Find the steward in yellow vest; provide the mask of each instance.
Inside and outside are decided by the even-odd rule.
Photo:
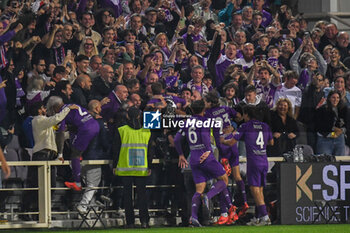
[[[123,184],[123,197],[126,219],[127,227],[130,228],[134,227],[135,219],[133,205],[132,185],[136,185],[136,191],[138,199],[138,204],[140,211],[140,221],[143,228],[149,227],[148,202],[146,192],[146,184],[147,178],[150,174],[149,164],[151,164],[154,145],[153,135],[149,129],[142,128],[141,117],[142,112],[137,107],[132,107],[128,110],[127,119],[128,124],[117,129],[115,139],[114,137],[113,146],[113,174],[119,176]]]

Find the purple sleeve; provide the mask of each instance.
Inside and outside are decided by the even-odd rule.
[[[175,104],[179,103],[183,106],[186,105],[186,101],[182,98],[174,96],[173,95],[173,99],[175,103]]]
[[[110,120],[108,119],[112,118],[113,112],[112,114],[113,108],[113,104],[111,100],[110,102],[102,106],[101,116],[106,120]]]
[[[57,131],[60,132],[65,131],[66,127],[66,123],[64,118],[63,122],[62,120],[61,123],[60,123],[58,128]]]
[[[158,99],[153,98],[151,99],[146,103],[148,104],[152,104],[160,102],[160,100]]]
[[[0,45],[4,44],[6,42],[11,40],[15,35],[16,34],[14,30],[11,30],[9,31],[4,34],[0,36]]]
[[[237,131],[239,131],[232,137],[237,141],[241,140],[244,136],[245,126],[244,128],[245,124],[244,124],[240,126]]]
[[[235,118],[236,118],[237,114],[237,112],[232,108],[227,107],[228,111],[229,109],[230,117]]]
[[[78,17],[83,13],[85,9],[87,4],[87,0],[80,0],[79,5],[76,11],[76,13]]]
[[[301,84],[302,88],[305,88],[307,85],[309,81],[309,77],[310,78],[307,70],[305,68],[301,73],[299,77],[298,86],[300,86]]]
[[[119,17],[122,13],[121,1],[120,0],[118,5],[112,4],[114,3],[110,0],[100,0],[100,3],[102,7],[107,8],[112,8],[114,10],[115,18]]]
[[[181,133],[181,129],[179,132],[178,131],[174,139],[174,141],[175,147],[178,154],[179,155],[183,155],[183,152],[181,144],[181,140],[183,136]]]

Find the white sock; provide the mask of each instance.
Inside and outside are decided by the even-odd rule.
[[[221,213],[221,216],[226,217],[228,217],[228,213],[227,212],[225,213]]]
[[[269,216],[267,215],[264,216],[260,218],[264,221],[265,221],[269,220]]]

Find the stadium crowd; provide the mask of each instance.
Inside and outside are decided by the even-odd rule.
[[[159,111],[167,115],[192,115],[191,103],[204,99],[206,109],[226,106],[229,125],[224,129],[226,133],[236,130],[244,121],[242,116],[247,105],[254,106],[258,120],[267,124],[272,132],[274,143],[267,147],[267,156],[279,156],[293,149],[298,142],[310,145],[317,154],[347,155],[350,132],[348,123],[350,102],[350,55],[349,34],[344,31],[339,31],[334,23],[319,20],[312,29],[295,6],[295,1],[272,0],[102,0],[8,0],[2,2],[0,21],[0,146],[5,152],[14,135],[18,136],[20,146],[25,149],[29,160],[71,160],[72,175],[67,177],[66,170],[58,171],[54,180],[60,176],[64,177],[67,187],[81,191],[80,172],[87,174],[89,186],[98,186],[102,178],[104,184],[118,183],[118,177],[112,177],[112,169],[117,166],[120,146],[121,135],[117,134],[119,128],[128,124],[144,111]],[[148,165],[152,170],[148,182],[155,184],[175,184],[179,187],[176,192],[150,192],[152,206],[168,206],[170,198],[181,207],[184,226],[189,222],[191,205],[180,199],[180,195],[191,201],[194,191],[193,179],[185,171],[169,161],[179,158],[175,137],[179,128],[152,130],[152,147],[147,158],[164,158],[164,164]],[[233,177],[237,184],[242,202],[236,205],[247,209],[244,184],[235,164],[231,164]],[[80,159],[87,160],[114,159],[113,168],[97,166],[80,167]],[[84,212],[93,195],[85,192],[78,210]],[[35,169],[29,169],[28,186],[37,185],[37,175]],[[239,142],[237,152],[241,157],[246,155],[244,144]],[[115,194],[115,206],[121,206],[121,195]],[[32,209],[33,202],[24,202],[24,210]],[[24,196],[25,200],[35,199],[35,194]],[[190,148],[186,148],[183,154],[187,158]],[[299,138],[305,132],[305,137]]]

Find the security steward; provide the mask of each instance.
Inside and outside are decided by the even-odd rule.
[[[123,199],[125,211],[127,228],[134,228],[135,219],[133,205],[132,185],[135,183],[139,210],[140,210],[140,220],[142,228],[149,228],[148,202],[146,192],[146,185],[147,177],[151,174],[150,165],[152,161],[152,156],[154,153],[154,144],[155,146],[154,134],[148,129],[142,128],[141,117],[142,112],[137,107],[131,107],[127,113],[127,125],[118,128],[114,139],[113,152],[113,173],[117,176],[121,177],[123,185]]]

